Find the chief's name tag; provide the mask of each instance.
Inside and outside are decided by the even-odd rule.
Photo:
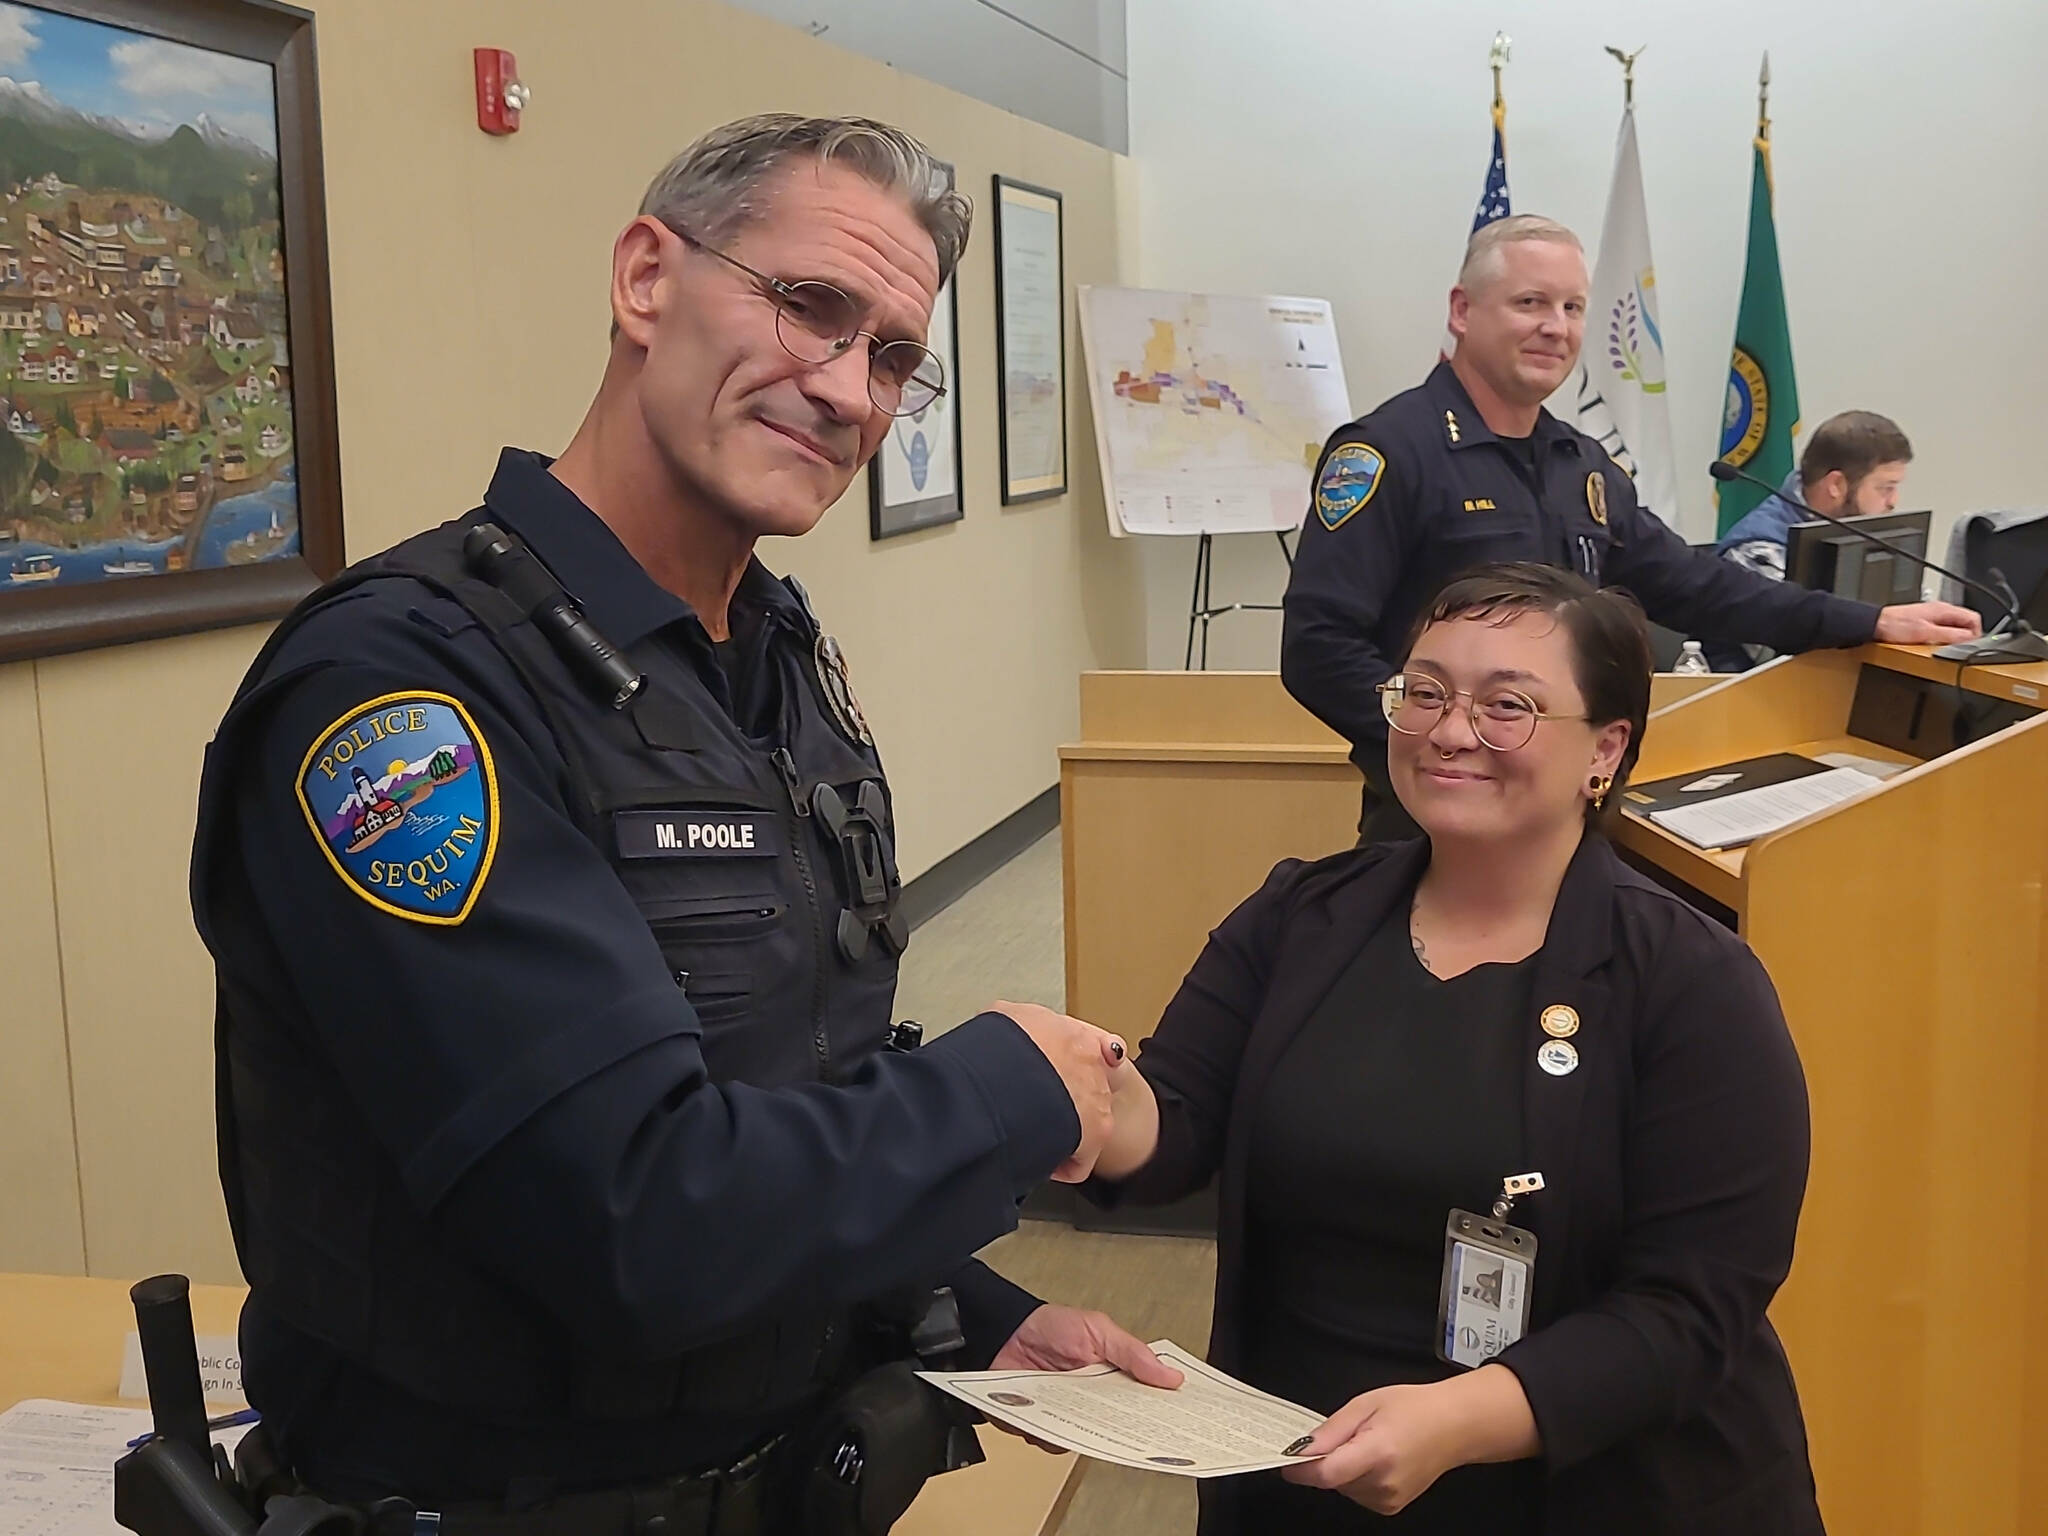
[[[1493,1359],[1524,1336],[1536,1245],[1534,1234],[1500,1220],[1454,1210],[1447,1225],[1437,1348],[1438,1357],[1448,1363],[1473,1369]]]
[[[687,811],[621,811],[614,813],[614,829],[620,856],[627,859],[774,858],[782,851],[778,817],[761,812]]]

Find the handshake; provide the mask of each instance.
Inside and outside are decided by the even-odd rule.
[[[1044,1055],[1059,1076],[1071,1100],[1082,1131],[1074,1152],[1050,1175],[1058,1182],[1079,1183],[1097,1173],[1114,1179],[1124,1176],[1149,1159],[1157,1141],[1157,1105],[1120,1037],[1085,1022],[1035,1004],[997,1002],[992,1009],[1015,1022]]]

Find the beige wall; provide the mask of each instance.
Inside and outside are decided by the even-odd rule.
[[[699,0],[326,0],[317,10],[348,549],[360,556],[475,504],[502,442],[557,449],[578,421],[604,358],[606,266],[611,238],[664,158],[705,128],[748,111],[862,112],[902,123],[951,160],[980,204],[995,170],[1064,192],[1068,283],[1118,281],[1128,178],[1117,157],[743,13]],[[204,743],[264,632],[247,628],[0,668],[0,965],[0,1268],[126,1275],[176,1267],[209,1281],[235,1275],[212,1161],[209,970],[188,920],[183,876]],[[862,481],[809,539],[764,548],[770,565],[800,574],[843,643],[899,792],[905,874],[927,868],[1057,781],[1056,744],[1074,735],[1078,672],[1139,663],[1145,615],[1133,553],[1107,539],[1075,339],[1070,333],[1070,497],[1006,511],[998,505],[991,232],[983,225],[959,275],[968,520],[946,528],[871,545]],[[474,127],[469,48],[510,47],[535,95],[518,136],[492,140]]]

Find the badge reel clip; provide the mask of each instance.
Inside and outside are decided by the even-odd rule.
[[[1516,1200],[1544,1188],[1542,1173],[1532,1172],[1507,1176],[1488,1216],[1454,1208],[1447,1219],[1436,1345],[1437,1358],[1451,1364],[1473,1369],[1493,1359],[1525,1334],[1537,1245],[1536,1234],[1508,1222]]]

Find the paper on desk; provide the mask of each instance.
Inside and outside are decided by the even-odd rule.
[[[1051,1445],[1120,1466],[1192,1477],[1224,1476],[1290,1465],[1309,1458],[1282,1455],[1284,1448],[1323,1423],[1325,1416],[1255,1390],[1163,1340],[1151,1344],[1155,1354],[1184,1373],[1184,1385],[1173,1390],[1147,1386],[1106,1364],[1070,1371],[919,1372],[925,1380],[974,1406],[989,1417]]]
[[[1904,763],[1872,758],[1849,752],[1827,752],[1814,754],[1814,760],[1830,767],[1854,769],[1879,780],[1888,780],[1918,765],[1908,762]]]
[[[1839,767],[1815,774],[1732,794],[1703,803],[1650,812],[1649,819],[1694,845],[1710,849],[1735,847],[1780,829],[1881,783],[1878,778],[1853,768]]]
[[[0,1536],[127,1536],[113,1518],[113,1467],[133,1438],[152,1431],[152,1415],[146,1410],[99,1407],[32,1398],[0,1413]],[[242,1427],[216,1432],[217,1442],[232,1447],[247,1430]]]

